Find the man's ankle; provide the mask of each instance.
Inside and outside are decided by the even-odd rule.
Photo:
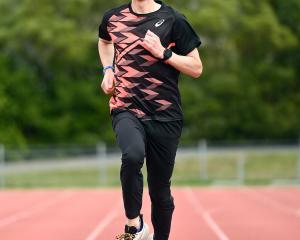
[[[129,226],[133,226],[137,228],[139,230],[141,227],[141,220],[139,215],[137,218],[133,219],[128,219],[128,221],[127,225]]]

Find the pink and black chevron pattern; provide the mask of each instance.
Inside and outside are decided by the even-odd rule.
[[[149,68],[158,61],[158,60],[141,46],[140,43],[143,37],[138,29],[139,23],[146,19],[145,17],[136,15],[130,12],[128,7],[110,16],[108,23],[108,31],[115,46],[115,91],[110,100],[110,110],[117,108],[126,108],[133,112],[138,117],[143,117],[147,114],[135,103],[141,101],[148,105],[154,106],[154,111],[157,112],[163,111],[169,108],[172,104],[172,103],[161,98],[159,91],[159,87],[164,84],[161,80],[153,77]]]

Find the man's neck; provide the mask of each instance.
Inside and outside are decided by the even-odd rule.
[[[153,12],[159,9],[162,6],[158,3],[157,3],[153,0],[132,0],[131,2],[131,6],[134,12],[140,14],[145,14]]]

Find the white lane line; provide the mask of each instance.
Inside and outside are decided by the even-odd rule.
[[[269,198],[264,195],[263,195],[252,189],[246,188],[240,190],[240,192],[249,197],[264,204],[265,205],[272,207],[283,212],[291,214],[295,216],[300,217],[300,214],[299,209],[294,209],[287,206],[273,199]]]
[[[85,240],[96,240],[96,239],[105,229],[119,214],[120,210],[120,207],[122,202],[117,202],[119,203],[115,206],[113,206],[111,211],[106,215],[104,219],[102,219],[92,232],[89,235]]]
[[[202,217],[209,227],[217,236],[219,240],[229,240],[229,238],[220,227],[212,217],[209,211],[205,210],[205,208],[200,204],[192,190],[190,188],[186,188],[186,196],[188,200],[193,207],[196,212]]]
[[[14,223],[20,220],[28,218],[35,214],[44,210],[69,197],[75,193],[71,191],[64,191],[64,192],[60,194],[56,197],[49,200],[41,203],[35,206],[30,208],[16,213],[7,217],[0,219],[0,228],[1,228]]]

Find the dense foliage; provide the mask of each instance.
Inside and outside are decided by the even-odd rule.
[[[277,0],[186,0],[166,1],[186,15],[201,37],[203,44],[199,51],[204,64],[204,72],[202,77],[197,80],[182,76],[180,85],[185,115],[185,128],[183,134],[183,142],[192,142],[201,138],[234,140],[241,139],[297,139],[300,133],[300,81],[300,27],[300,0],[283,1]],[[99,89],[101,79],[99,59],[97,51],[97,30],[104,11],[125,2],[116,0],[109,1],[99,0],[0,0],[0,142],[5,144],[24,145],[31,143],[94,143],[98,141],[115,142],[109,116],[108,99]]]

